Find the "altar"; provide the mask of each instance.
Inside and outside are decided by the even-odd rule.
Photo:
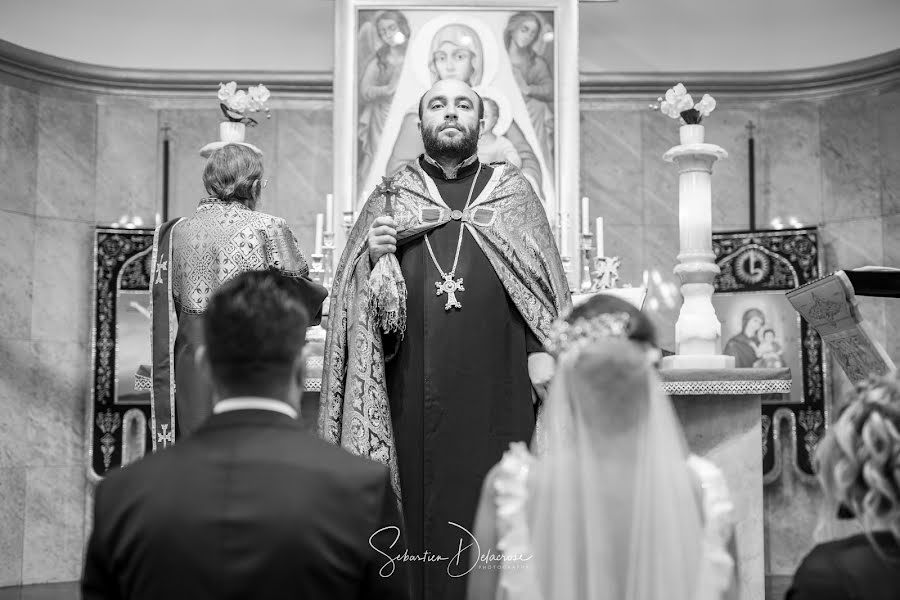
[[[774,394],[790,394],[792,379],[788,368],[779,369],[662,369],[660,373],[665,390],[670,396],[683,426],[690,452],[714,462],[723,472],[734,504],[735,528],[735,544],[740,597],[744,600],[761,600],[765,597],[764,526],[761,409],[763,398]]]

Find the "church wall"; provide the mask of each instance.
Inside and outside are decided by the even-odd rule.
[[[80,575],[84,538],[90,530],[92,487],[85,478],[84,409],[89,392],[91,290],[93,271],[92,230],[96,223],[108,224],[124,214],[140,215],[148,224],[161,209],[161,128],[168,125],[171,144],[170,216],[188,213],[202,195],[200,147],[217,137],[218,114],[214,99],[169,99],[153,96],[76,92],[0,77],[0,167],[5,176],[0,197],[0,419],[0,585],[76,580]],[[765,226],[775,216],[823,226],[825,269],[900,262],[900,89],[816,99],[780,101],[719,97],[720,107],[707,120],[707,139],[728,149],[731,158],[716,165],[713,177],[715,230],[747,228],[746,122],[755,123],[758,225]],[[664,286],[651,284],[659,308],[653,314],[665,346],[672,348],[678,303],[665,300],[677,282],[671,273],[677,251],[677,170],[660,156],[677,141],[677,123],[646,109],[647,102],[592,95],[581,101],[581,192],[591,198],[592,217],[604,216],[606,254],[622,256],[621,283],[640,284],[643,269],[657,269]],[[248,140],[264,150],[268,182],[261,209],[288,219],[306,253],[311,253],[316,211],[324,211],[324,196],[332,187],[331,102],[323,96],[275,100],[272,119],[248,131]],[[817,489],[786,474],[766,490],[767,572],[788,575],[813,542]],[[863,309],[894,357],[899,357],[900,303],[864,299]],[[831,369],[837,391],[848,389],[842,374]]]

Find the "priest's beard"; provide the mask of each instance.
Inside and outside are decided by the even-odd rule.
[[[438,135],[441,129],[449,124],[443,122],[440,126],[427,130],[423,130],[423,141],[426,154],[437,162],[446,161],[462,161],[476,153],[478,142],[478,128],[468,129],[458,123],[453,125],[459,129],[462,134],[450,139],[441,139]]]

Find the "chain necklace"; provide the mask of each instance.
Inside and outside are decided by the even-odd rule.
[[[460,227],[453,265],[449,272],[443,272],[435,256],[427,234],[424,236],[426,245],[432,260],[443,280],[435,282],[437,297],[445,293],[448,297],[444,307],[446,312],[453,308],[461,309],[461,305],[456,296],[457,292],[465,291],[463,284],[463,278],[454,279],[458,263],[463,236],[464,225],[461,221],[463,212],[469,207],[476,182],[480,174],[482,164],[479,163],[478,169],[472,182],[463,211],[451,211],[451,219],[460,221]]]

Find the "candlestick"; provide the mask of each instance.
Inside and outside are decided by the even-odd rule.
[[[315,254],[320,255],[322,254],[323,221],[324,217],[323,213],[318,213],[316,216],[315,243]]]
[[[582,197],[581,202],[581,232],[583,235],[590,234],[589,221],[589,201],[588,197]]]
[[[328,233],[334,231],[334,223],[333,219],[334,207],[334,201],[333,194],[326,194],[326,209],[325,232]]]
[[[580,288],[581,292],[586,292],[590,291],[593,285],[590,266],[591,262],[592,238],[592,234],[588,233],[582,235],[581,254],[581,277]]]
[[[605,256],[604,245],[603,218],[598,216],[595,223],[596,235],[596,256],[601,257]]]
[[[354,213],[352,210],[343,211],[343,224],[345,232],[348,236],[352,228],[355,223],[354,217]]]
[[[310,269],[310,275],[313,280],[321,284],[323,283],[324,275],[325,271],[323,262],[324,256],[320,253],[315,253],[310,256],[311,260]]]
[[[330,290],[333,282],[334,266],[334,244],[335,232],[325,232],[323,235],[323,272],[322,285]]]

